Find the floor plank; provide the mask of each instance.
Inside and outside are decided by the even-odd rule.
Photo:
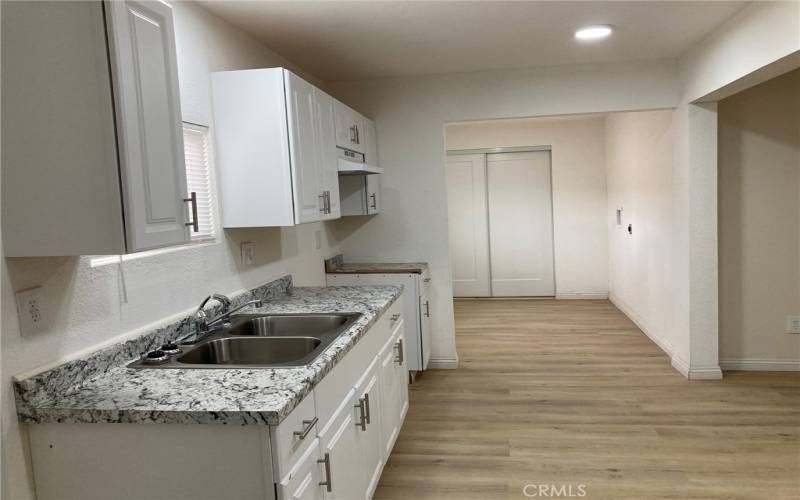
[[[523,499],[526,484],[564,486],[585,486],[586,499],[800,499],[800,375],[792,373],[727,372],[723,381],[687,381],[670,366],[668,358],[625,316],[607,301],[489,300],[459,300],[455,302],[456,337],[461,366],[456,370],[429,370],[410,387],[411,406],[403,428],[374,498],[379,499]]]

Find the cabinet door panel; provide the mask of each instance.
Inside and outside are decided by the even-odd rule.
[[[365,181],[367,196],[367,214],[371,215],[380,213],[381,204],[380,181],[380,175],[365,175],[366,181]]]
[[[380,388],[381,443],[384,462],[388,459],[395,440],[399,431],[399,424],[397,416],[399,415],[399,397],[397,379],[397,372],[395,368],[396,350],[394,346],[397,339],[393,336],[385,345],[378,355]]]
[[[320,456],[320,447],[319,440],[316,438],[312,444],[289,474],[281,481],[277,488],[278,500],[320,500],[325,498],[323,490],[319,483],[323,481],[323,468],[319,462]]]
[[[290,157],[293,185],[295,220],[296,224],[322,220],[322,190],[320,186],[318,153],[317,148],[318,142],[317,138],[314,87],[290,72],[285,70],[287,106],[287,114],[289,129]]]
[[[398,434],[401,427],[408,409],[409,404],[408,393],[408,387],[409,375],[407,365],[407,357],[409,352],[404,331],[404,324],[402,321],[397,328],[395,347],[397,354],[397,360],[394,366],[396,377],[396,413],[397,428]]]
[[[359,497],[367,499],[371,498],[377,486],[384,463],[382,450],[381,425],[381,385],[379,379],[379,364],[377,358],[366,371],[356,388],[357,403],[363,399],[367,417],[366,425],[357,427],[357,444],[365,477],[365,489]],[[359,407],[354,407],[356,422],[360,421],[361,416]]]
[[[431,307],[429,295],[427,289],[419,299],[420,321],[420,332],[421,352],[422,357],[421,364],[423,370],[427,368],[428,361],[430,357],[431,343],[431,333],[430,328],[431,318]]]
[[[127,242],[127,251],[131,252],[183,243],[189,240],[188,215],[184,200],[187,196],[175,42],[171,7],[161,2],[125,0],[105,3],[115,95]]]
[[[330,486],[325,493],[325,499],[353,500],[363,494],[365,477],[358,455],[356,421],[353,410],[356,401],[355,392],[351,389],[344,401],[324,430],[320,433],[321,453],[324,460],[327,456],[328,466],[323,481],[330,481]]]
[[[351,108],[336,100],[335,111],[336,143],[340,147],[360,152],[365,152],[364,119],[360,114]]]
[[[321,190],[326,193],[329,204],[329,212],[321,217],[326,220],[339,218],[341,214],[337,157],[334,118],[334,99],[320,90],[315,88],[316,119],[318,132],[317,136],[318,140],[317,146],[320,165]]]
[[[377,140],[376,129],[374,121],[368,118],[364,117],[363,122],[364,131],[363,135],[364,137],[365,157],[366,163],[375,166],[379,166],[379,163],[377,151]]]

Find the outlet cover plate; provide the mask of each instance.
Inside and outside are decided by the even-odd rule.
[[[43,287],[39,286],[19,291],[15,293],[20,330],[22,336],[42,332],[47,322],[45,302],[44,301],[44,292]]]
[[[249,267],[254,264],[255,256],[255,246],[254,242],[250,241],[246,241],[240,243],[241,262],[244,267]]]
[[[800,334],[800,315],[791,315],[786,317],[786,332],[793,334]]]

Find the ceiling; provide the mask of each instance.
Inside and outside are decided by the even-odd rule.
[[[275,51],[325,81],[334,81],[535,67],[596,62],[609,62],[678,57],[717,26],[744,7],[747,2],[705,1],[678,2],[660,1],[608,2],[507,2],[493,1],[471,2],[408,2],[386,1],[363,2],[241,1],[198,0],[209,10],[253,35]],[[575,28],[591,24],[611,24],[616,32],[606,40],[581,43],[573,38]]]

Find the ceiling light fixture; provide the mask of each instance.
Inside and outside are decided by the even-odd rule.
[[[613,31],[610,25],[594,25],[580,28],[575,33],[575,38],[582,40],[596,40],[608,37]]]

